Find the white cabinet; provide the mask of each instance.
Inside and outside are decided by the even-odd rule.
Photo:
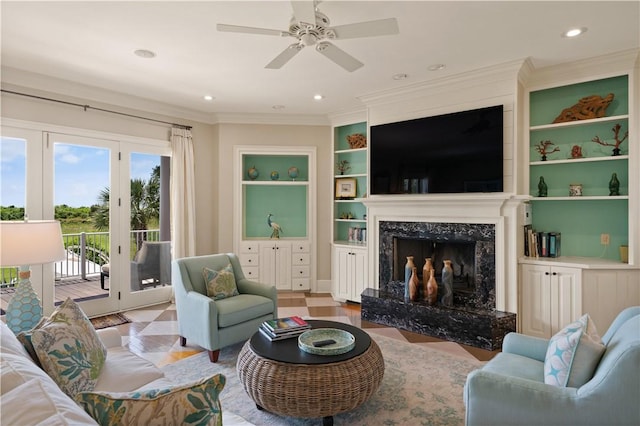
[[[582,270],[578,268],[542,265],[530,265],[526,264],[521,267],[522,278],[521,299],[521,326],[523,334],[545,338],[549,338],[566,325],[572,322],[581,316],[582,308],[581,282],[582,278]]]
[[[291,272],[291,290],[310,290],[311,264],[310,244],[306,242],[294,242],[290,245],[292,246],[291,255],[291,265],[292,263]]]
[[[278,241],[260,242],[260,249],[259,261],[260,267],[260,281],[266,284],[275,285],[278,290],[292,290],[291,273],[291,243]]]
[[[333,249],[333,296],[337,299],[354,301],[359,303],[361,300],[361,295],[363,291],[367,286],[368,277],[367,260],[367,248],[358,247],[335,246]]]

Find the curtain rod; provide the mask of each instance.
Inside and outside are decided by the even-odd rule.
[[[50,98],[34,95],[13,91],[4,89],[0,89],[1,92],[43,100],[74,106],[81,107],[86,111],[89,109],[124,116],[160,123],[169,125],[175,127],[191,130],[192,126],[183,125],[136,115],[100,108],[87,105]]]

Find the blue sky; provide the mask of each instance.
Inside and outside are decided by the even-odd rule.
[[[99,192],[104,188],[109,186],[109,149],[103,148],[56,143],[55,148],[55,162],[54,166],[55,180],[55,194],[54,201],[55,205],[66,204],[73,207],[89,206],[97,203]],[[2,137],[0,145],[0,205],[21,207],[25,206],[26,162],[25,140]],[[153,154],[145,154],[133,153],[131,157],[131,177],[143,179],[148,181],[154,167],[160,164],[160,156]]]

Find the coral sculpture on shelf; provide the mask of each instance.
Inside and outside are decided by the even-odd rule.
[[[554,119],[553,123],[559,123],[591,119],[604,117],[607,107],[610,105],[614,98],[614,94],[610,93],[604,98],[598,95],[593,95],[582,98],[574,105],[568,108],[563,109],[561,113]]]
[[[558,146],[552,149],[554,150],[549,151],[554,144],[549,140],[545,140],[547,141],[540,141],[538,145],[535,146],[535,148],[541,156],[542,161],[546,161],[547,159],[547,155],[560,150]]]
[[[354,149],[363,148],[367,147],[367,143],[366,136],[358,133],[359,134],[352,134],[347,136],[347,141],[351,149]]]
[[[595,136],[592,141],[604,146],[610,146],[614,147],[612,156],[616,156],[620,155],[620,145],[627,139],[628,135],[628,130],[624,135],[621,140],[619,136],[621,126],[620,124],[616,124],[612,129],[614,133],[614,137],[615,143],[608,143],[600,139],[599,136]]]
[[[336,165],[337,170],[340,172],[340,175],[343,175],[351,169],[351,166],[349,165],[349,161],[345,160],[340,160]]]

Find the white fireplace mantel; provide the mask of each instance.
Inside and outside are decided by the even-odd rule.
[[[374,273],[371,284],[379,289],[380,272],[379,255],[380,242],[378,232],[381,221],[393,221],[439,223],[474,223],[495,225],[496,281],[495,285],[496,299],[496,309],[503,311],[517,312],[517,280],[517,270],[511,267],[517,258],[516,239],[513,235],[518,229],[517,222],[518,206],[524,201],[508,193],[467,193],[463,194],[414,194],[370,196],[359,200],[368,207],[367,225],[369,240],[368,244],[369,262]]]

